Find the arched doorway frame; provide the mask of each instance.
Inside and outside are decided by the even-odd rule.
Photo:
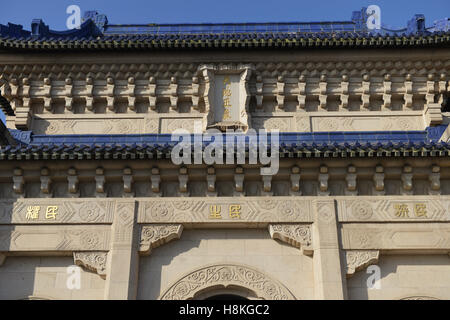
[[[209,292],[213,295],[217,294],[218,290],[227,290],[227,294],[236,289],[240,292],[247,290],[254,299],[271,300],[295,300],[295,297],[286,286],[271,277],[265,273],[253,267],[234,263],[221,263],[204,266],[194,270],[184,275],[167,288],[159,297],[160,300],[180,300],[195,299],[203,297]]]

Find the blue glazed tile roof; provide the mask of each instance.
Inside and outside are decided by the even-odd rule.
[[[350,21],[312,22],[244,23],[223,23],[175,24],[153,24],[125,25],[109,24],[106,16],[90,10],[85,14],[84,22],[79,29],[63,31],[53,31],[39,19],[33,20],[31,31],[23,30],[23,26],[14,24],[0,25],[0,48],[9,49],[156,49],[183,48],[245,48],[268,47],[347,47],[362,46],[366,47],[395,46],[405,46],[448,45],[450,38],[448,18],[440,20],[431,27],[426,28],[423,15],[416,15],[408,23],[406,28],[395,30],[384,28],[374,31],[368,29],[366,24],[365,7],[359,11],[355,11]]]
[[[322,158],[333,157],[395,157],[416,156],[421,157],[450,155],[450,144],[438,142],[447,126],[443,125],[420,131],[340,132],[298,133],[280,133],[279,145],[280,157],[297,157],[301,158],[316,157]],[[34,135],[29,132],[11,130],[11,134],[19,142],[17,146],[6,145],[0,148],[0,160],[61,160],[126,159],[155,159],[170,158],[170,153],[173,147],[177,142],[171,140],[171,134],[103,135]],[[248,153],[249,141],[246,139],[246,149]],[[204,148],[208,143],[203,143]]]

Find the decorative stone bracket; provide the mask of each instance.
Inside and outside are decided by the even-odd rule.
[[[183,228],[182,224],[155,224],[153,225],[145,225],[141,227],[139,253],[145,255],[150,254],[151,250],[172,240],[180,238]]]
[[[0,267],[1,267],[6,259],[6,255],[4,253],[0,253]]]
[[[346,271],[347,277],[351,277],[356,271],[362,270],[371,265],[378,263],[379,254],[379,250],[346,250],[345,255]]]
[[[278,239],[300,249],[304,255],[312,255],[313,253],[311,231],[311,226],[303,224],[269,224],[269,232],[272,239]]]
[[[89,271],[95,272],[95,273],[99,274],[101,278],[106,279],[106,272],[107,252],[96,251],[98,252],[74,252],[73,255],[75,264],[84,268]]]

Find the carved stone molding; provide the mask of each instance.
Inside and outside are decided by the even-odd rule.
[[[373,222],[390,221],[395,222],[399,221],[406,222],[431,221],[450,221],[450,213],[447,209],[450,205],[450,201],[444,198],[425,197],[416,195],[418,196],[413,196],[397,198],[383,197],[357,197],[359,198],[337,200],[338,216],[340,222]]]
[[[226,223],[261,222],[274,223],[309,223],[313,222],[311,214],[311,200],[305,200],[287,196],[288,197],[278,197],[263,199],[256,197],[223,197],[215,198],[211,197],[205,198],[175,198],[156,199],[151,201],[140,201],[138,219],[138,223],[191,223],[195,222],[204,223],[216,223],[214,224]],[[238,206],[240,214],[234,218],[229,214],[230,206]],[[211,219],[211,210],[214,208],[220,211],[220,218],[215,219]]]
[[[367,224],[367,223],[350,224],[344,223],[341,229],[342,249],[357,250],[441,250],[447,252],[450,248],[450,228],[447,224],[437,223],[415,223],[417,224],[406,223]]]
[[[409,297],[402,298],[399,300],[441,300],[439,299],[434,297],[428,296],[411,296]]]
[[[33,251],[105,251],[109,250],[110,242],[110,226],[105,226],[85,225],[81,226],[75,225],[39,225],[41,226],[21,225],[14,226],[8,225],[0,225],[0,251],[14,252]]]
[[[150,254],[151,250],[172,240],[180,238],[183,228],[182,224],[157,224],[153,225],[145,225],[141,227],[140,243],[139,252],[146,255]]]
[[[75,264],[98,274],[104,279],[106,278],[106,272],[107,252],[74,252],[73,255]]]
[[[254,292],[257,298],[268,300],[295,300],[294,295],[284,285],[268,276],[262,272],[247,266],[232,264],[215,264],[198,269],[187,274],[177,281],[161,294],[159,300],[177,300],[192,299],[199,293],[209,288],[216,288],[220,287],[225,288],[232,286],[244,287]]]
[[[313,255],[312,241],[311,230],[311,225],[293,224],[270,224],[268,228],[270,235],[272,239],[278,239],[300,249],[306,255]]]
[[[351,277],[356,271],[359,271],[369,266],[378,262],[379,254],[379,250],[346,250],[345,253],[346,267],[346,271],[347,277]]]
[[[109,200],[89,199],[72,199],[68,200],[54,199],[22,199],[17,201],[7,200],[0,201],[0,224],[60,224],[60,223],[75,224],[81,223],[85,224],[112,223],[114,201]],[[46,219],[46,211],[48,207],[56,207],[55,211],[56,213],[55,219]],[[36,219],[27,219],[27,213],[31,207],[34,207],[36,211]]]

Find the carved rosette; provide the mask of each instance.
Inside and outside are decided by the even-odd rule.
[[[292,300],[296,298],[293,295],[285,286],[261,272],[246,266],[230,264],[221,264],[204,267],[194,271],[186,275],[171,286],[161,295],[159,299],[164,300],[177,300],[192,299],[198,293],[210,287],[222,287],[226,288],[230,286],[234,286],[243,287],[252,290],[258,298],[269,300]]]
[[[73,255],[75,264],[98,274],[104,279],[106,278],[106,272],[107,252],[74,252]]]
[[[180,238],[183,228],[182,224],[155,224],[153,225],[146,225],[142,226],[141,231],[140,240],[140,244],[139,253],[147,255],[151,253],[151,249],[155,248],[172,240]]]
[[[351,277],[356,271],[359,271],[369,266],[378,262],[379,254],[379,250],[346,250],[345,254],[346,262],[346,271],[347,277]]]
[[[272,239],[278,239],[300,249],[306,255],[311,255],[313,252],[312,245],[311,226],[303,224],[269,224],[269,232]]]

